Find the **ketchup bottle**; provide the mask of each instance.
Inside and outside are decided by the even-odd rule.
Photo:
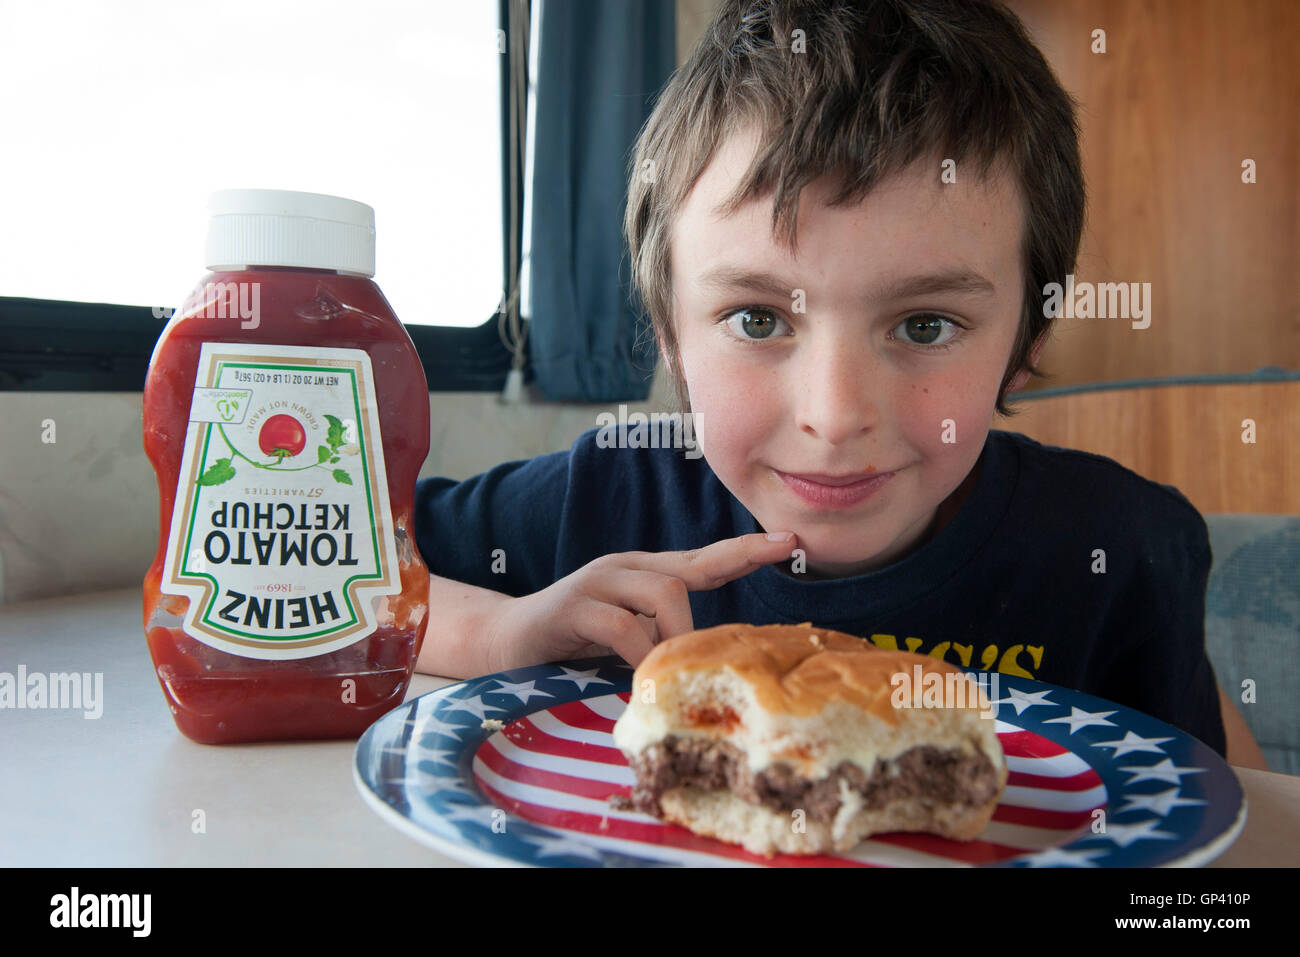
[[[415,544],[412,522],[414,486],[429,447],[428,386],[413,343],[374,281],[374,210],[359,202],[318,194],[269,190],[229,190],[212,194],[205,275],[163,330],[152,355],[143,395],[143,445],[158,477],[161,541],[143,586],[143,624],[158,679],[179,731],[199,743],[354,737],[402,701],[422,642],[427,611],[428,573]]]

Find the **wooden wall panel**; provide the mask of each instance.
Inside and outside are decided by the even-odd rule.
[[[1008,5],[1021,17],[1067,90],[1080,102],[1089,215],[1077,276],[1079,280],[1151,282],[1153,307],[1151,327],[1139,331],[1117,319],[1061,319],[1039,365],[1055,379],[1030,383],[1029,388],[1140,378],[1251,371],[1265,365],[1300,368],[1300,3],[1290,0],[1013,0]],[[1256,161],[1257,183],[1243,184],[1241,164],[1246,157]],[[1091,53],[1094,29],[1105,29],[1107,53]]]
[[[1164,386],[1135,389],[1116,389],[1024,400],[1013,405],[1020,413],[1009,418],[997,417],[992,427],[1022,433],[1044,444],[1084,450],[1106,456],[1152,480],[1176,486],[1202,513],[1300,514],[1300,380],[1265,384]],[[1254,444],[1243,442],[1243,421],[1249,418],[1255,422]]]

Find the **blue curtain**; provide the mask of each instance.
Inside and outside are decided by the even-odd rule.
[[[675,4],[669,0],[544,0],[540,13],[532,198],[529,349],[536,385],[552,401],[605,402],[645,399],[651,388],[655,358],[653,338],[645,332],[638,338],[626,245],[620,233],[626,194],[626,170],[631,148],[657,94],[675,68]]]

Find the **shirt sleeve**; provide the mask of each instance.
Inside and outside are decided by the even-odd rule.
[[[1133,588],[1123,606],[1132,622],[1126,631],[1136,643],[1133,650],[1118,659],[1103,695],[1160,719],[1196,737],[1220,755],[1226,755],[1226,741],[1215,673],[1205,647],[1204,621],[1206,588],[1211,564],[1211,552],[1205,519],[1179,494],[1173,518],[1161,528],[1146,528],[1140,537]]]
[[[480,475],[459,482],[448,478],[428,478],[417,481],[414,504],[414,527],[417,546],[431,574],[519,597],[553,584],[561,514],[569,485],[570,451],[561,451],[532,459],[503,463]]]

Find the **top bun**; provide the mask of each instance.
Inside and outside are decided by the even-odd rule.
[[[819,713],[831,702],[847,703],[895,726],[900,722],[899,710],[892,705],[893,675],[904,672],[912,683],[918,664],[923,676],[928,673],[965,675],[959,668],[935,658],[907,652],[883,650],[860,637],[803,623],[796,625],[771,625],[727,624],[679,635],[656,646],[636,669],[635,682],[639,688],[646,679],[659,683],[670,677],[679,681],[685,673],[725,670],[749,685],[759,706],[770,713],[802,717]],[[969,701],[970,710],[978,710],[983,705],[977,700]]]

